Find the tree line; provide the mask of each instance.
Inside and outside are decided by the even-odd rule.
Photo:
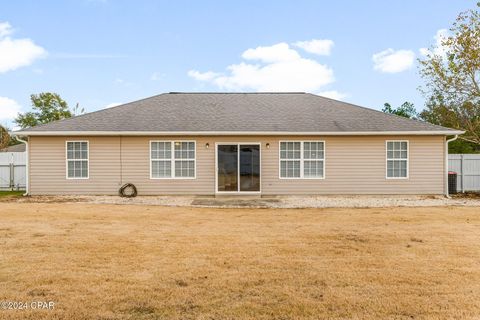
[[[480,13],[476,10],[469,10],[459,14],[449,31],[449,35],[441,40],[441,48],[432,48],[428,50],[425,58],[419,60],[420,68],[420,74],[425,81],[424,86],[420,88],[426,100],[425,109],[418,114],[413,103],[406,102],[395,109],[386,102],[382,111],[388,113],[419,120],[447,127],[464,130],[465,134],[450,144],[450,153],[480,153]],[[480,3],[477,3],[477,8],[480,7]]]
[[[32,106],[32,110],[28,112],[18,114],[14,122],[22,129],[48,123],[53,121],[65,119],[85,112],[86,111],[77,104],[72,108],[69,107],[66,101],[61,98],[58,93],[44,92],[37,94],[32,94],[30,98]],[[18,141],[9,135],[9,129],[5,126],[0,125],[0,149],[20,143]]]

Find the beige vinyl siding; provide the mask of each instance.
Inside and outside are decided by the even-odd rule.
[[[261,142],[261,191],[264,195],[287,194],[443,194],[444,160],[444,136],[365,136],[291,137],[265,136],[259,137],[243,136],[221,137],[210,137],[30,137],[30,194],[116,194],[122,183],[130,182],[136,185],[140,195],[177,194],[190,194],[211,195],[215,194],[215,142]],[[150,179],[150,167],[149,144],[151,140],[196,140],[196,179]],[[325,140],[325,179],[279,179],[279,141]],[[67,140],[89,140],[89,179],[81,180],[66,180],[65,144]],[[386,140],[398,140],[409,140],[409,178],[396,180],[386,179]],[[209,148],[204,147],[209,142]],[[266,148],[268,142],[271,148]]]
[[[443,193],[443,170],[444,166],[443,149],[443,137],[325,137],[325,179],[321,180],[279,179],[273,176],[263,176],[263,188],[265,194],[284,194],[288,188],[290,194],[439,194]],[[409,179],[386,179],[386,140],[398,140],[409,140]],[[273,154],[270,159],[264,159],[265,162],[274,163],[276,158]],[[271,148],[278,153],[278,144],[273,144]]]
[[[214,153],[212,159],[212,151],[214,152],[214,148],[206,150],[204,140],[193,137],[122,137],[123,178],[123,182],[130,182],[135,184],[140,193],[152,195],[159,194],[211,194],[214,192],[212,179],[214,179]],[[154,179],[150,179],[150,150],[149,145],[152,140],[159,141],[178,141],[182,140],[189,141],[196,141],[196,178]]]
[[[29,141],[30,163],[30,194],[114,194],[119,187],[120,161],[119,142],[118,138],[110,137],[30,137]],[[66,179],[66,141],[89,141],[89,179]]]

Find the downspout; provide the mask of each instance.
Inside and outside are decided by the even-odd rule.
[[[26,185],[26,192],[22,195],[24,196],[28,196],[29,194],[29,146],[28,141],[23,140],[18,137],[19,136],[14,135],[15,139],[20,142],[25,144],[26,146],[26,173],[25,177]]]
[[[450,142],[451,142],[457,139],[459,135],[455,135],[453,138],[449,139],[446,140],[445,145],[445,171],[444,192],[446,197],[449,198],[450,198],[449,192],[448,189],[448,182],[449,162],[449,149],[448,147]]]

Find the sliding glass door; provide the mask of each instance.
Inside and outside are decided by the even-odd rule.
[[[240,183],[239,187],[240,191],[255,192],[260,191],[260,145],[240,145],[240,154],[239,156],[240,160],[239,164],[240,172]]]
[[[218,192],[238,191],[238,145],[218,145],[217,153],[218,165]]]
[[[217,144],[217,192],[260,192],[260,144]]]

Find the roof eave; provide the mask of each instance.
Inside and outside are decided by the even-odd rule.
[[[275,131],[32,131],[24,130],[10,133],[15,136],[228,136],[232,135],[253,136],[264,135],[285,136],[304,136],[308,135],[329,136],[371,136],[394,135],[459,135],[465,133],[465,131],[455,130],[439,130],[407,131],[355,131],[333,132],[297,132]]]

